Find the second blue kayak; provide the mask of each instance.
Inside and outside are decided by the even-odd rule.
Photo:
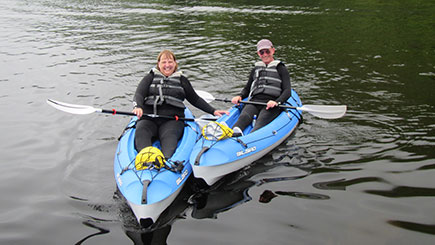
[[[217,141],[207,140],[203,137],[194,145],[190,158],[190,164],[192,165],[194,176],[204,180],[208,185],[212,185],[224,176],[228,174],[236,171],[252,163],[265,155],[284,141],[295,130],[302,118],[301,111],[294,109],[284,109],[279,116],[267,125],[251,133],[252,125],[248,126],[244,131],[244,136],[238,137],[233,137]],[[218,119],[217,122],[223,122],[231,128],[239,117],[241,110],[240,106],[235,106],[230,109],[230,116],[225,115]],[[287,105],[298,107],[302,106],[300,99],[296,92],[292,90],[292,96],[287,100]]]

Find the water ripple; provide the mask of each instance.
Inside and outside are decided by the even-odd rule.
[[[408,230],[420,232],[428,234],[435,235],[435,225],[433,224],[423,224],[414,222],[395,220],[389,220],[388,223],[395,226]]]
[[[433,188],[410,187],[408,187],[410,186],[399,186],[389,190],[366,190],[365,192],[376,195],[393,198],[415,197],[434,197],[435,195],[435,189]]]
[[[386,183],[386,181],[381,178],[377,177],[361,177],[363,178],[358,178],[350,180],[343,179],[335,180],[324,182],[318,182],[313,184],[313,186],[319,189],[330,190],[346,190],[346,188],[353,185],[371,182],[375,182]]]

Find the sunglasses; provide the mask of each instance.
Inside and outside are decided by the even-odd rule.
[[[261,55],[265,54],[263,53],[270,54],[270,50],[268,49],[262,49],[264,50],[260,50],[259,53]]]

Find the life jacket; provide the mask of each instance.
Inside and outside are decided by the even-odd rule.
[[[258,94],[264,94],[269,95],[275,97],[279,97],[282,91],[281,86],[282,81],[277,69],[278,64],[282,62],[278,60],[275,60],[267,65],[263,62],[259,61],[255,63],[255,70],[254,79],[251,86],[249,97],[254,96]]]
[[[186,108],[183,102],[185,98],[185,94],[184,89],[181,84],[181,80],[182,72],[174,72],[171,76],[167,77],[162,74],[158,69],[154,68],[150,72],[154,73],[153,81],[150,85],[148,96],[144,98],[144,105],[153,105],[154,113],[157,114],[157,107],[165,103],[175,107],[182,108]]]

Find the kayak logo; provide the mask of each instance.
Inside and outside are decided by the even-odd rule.
[[[252,152],[256,151],[256,146],[255,146],[248,148],[242,151],[240,151],[236,153],[237,157],[239,157]]]
[[[177,186],[178,185],[185,179],[188,174],[188,170],[186,169],[176,181]]]

